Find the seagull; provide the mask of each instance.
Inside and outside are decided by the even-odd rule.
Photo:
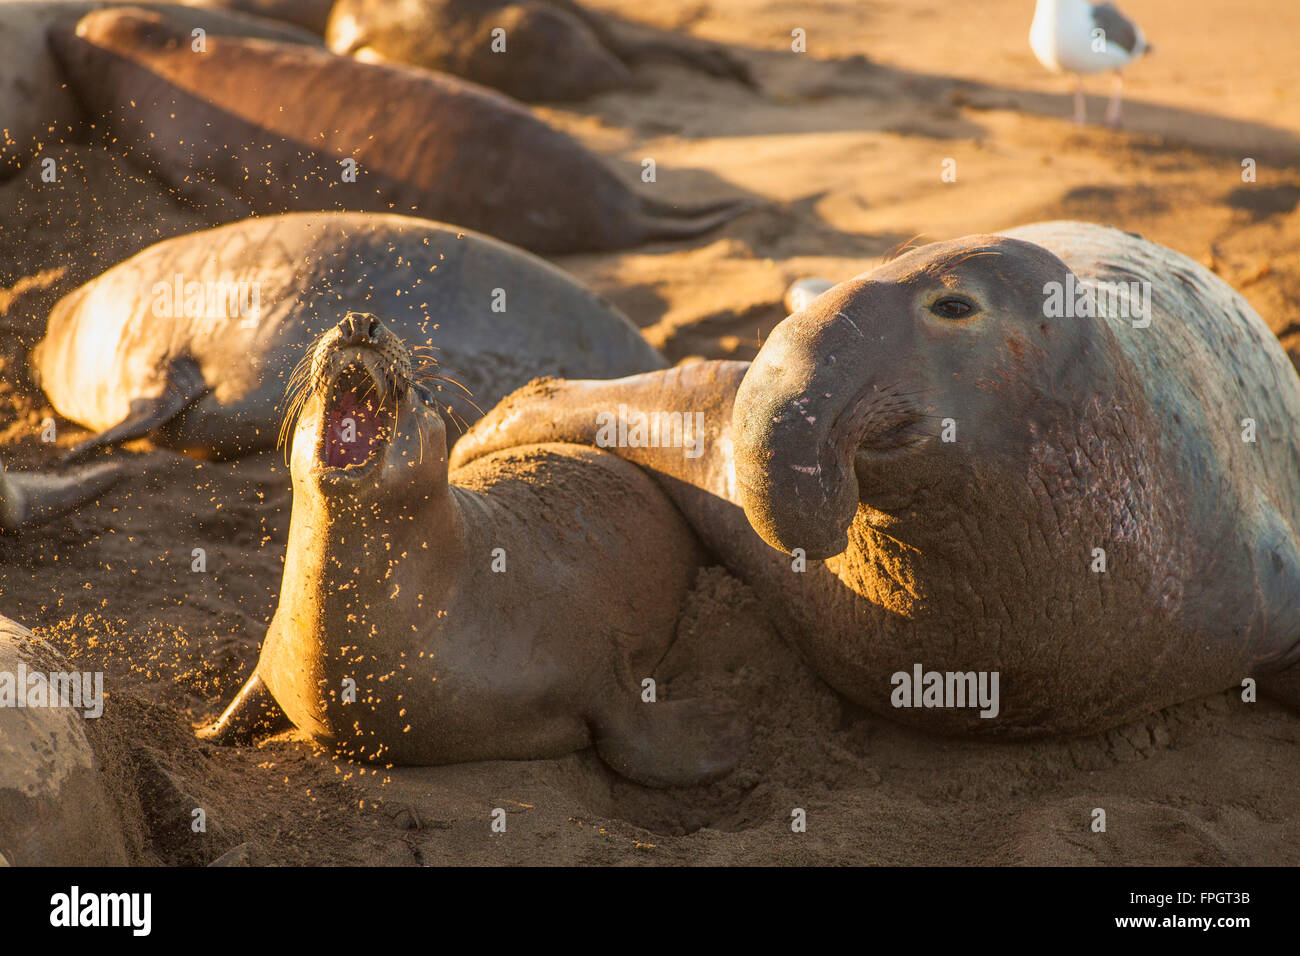
[[[1049,70],[1073,74],[1075,85],[1074,121],[1082,125],[1086,118],[1081,75],[1114,70],[1113,92],[1105,117],[1108,125],[1119,126],[1123,85],[1122,69],[1151,49],[1141,29],[1110,2],[1095,4],[1085,0],[1038,0],[1029,35],[1030,46],[1039,61]]]

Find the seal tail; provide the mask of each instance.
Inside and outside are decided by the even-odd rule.
[[[710,232],[731,220],[760,206],[756,200],[745,198],[725,200],[697,206],[680,206],[654,199],[641,199],[642,210],[645,215],[644,234],[645,239],[679,239],[692,238]]]
[[[125,476],[128,467],[122,462],[109,462],[82,468],[66,474],[4,472],[0,465],[0,529],[14,531],[52,519],[95,497]]]

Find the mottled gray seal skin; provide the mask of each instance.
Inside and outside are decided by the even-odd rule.
[[[520,249],[443,224],[395,215],[356,213],[299,213],[248,220],[158,242],[60,300],[49,316],[46,335],[32,352],[32,373],[60,415],[102,433],[72,451],[70,461],[105,446],[151,434],[158,444],[200,456],[228,458],[275,446],[280,432],[289,375],[310,345],[337,322],[340,309],[381,309],[393,331],[413,346],[430,347],[446,378],[437,395],[455,435],[503,396],[538,375],[610,378],[663,367],[666,363],[621,313],[558,269]]]
[[[83,135],[83,116],[45,41],[51,27],[73,28],[80,18],[97,9],[125,5],[126,0],[35,0],[18,2],[0,2],[0,179],[14,173],[42,149],[61,143],[66,137],[79,138]],[[287,43],[320,45],[320,38],[289,26],[221,10],[195,10],[179,4],[146,2],[130,5],[165,13],[185,34],[200,26],[210,35],[257,37]]]
[[[205,737],[217,742],[235,741],[267,720],[272,700],[300,730],[348,755],[393,764],[442,764],[474,760],[550,758],[592,745],[611,767],[633,780],[656,787],[703,783],[726,772],[743,752],[743,730],[699,700],[642,700],[642,684],[672,645],[677,616],[701,558],[693,537],[667,498],[643,472],[613,455],[577,446],[547,445],[501,452],[449,475],[444,424],[404,344],[374,316],[352,313],[311,353],[310,395],[297,424],[292,450],[293,504],[281,596],[252,679]]]
[[[52,27],[48,40],[80,104],[95,119],[108,147],[126,156],[213,217],[334,209],[416,214],[461,225],[544,254],[625,248],[656,239],[682,239],[701,235],[751,207],[747,201],[727,200],[696,208],[678,208],[648,193],[660,187],[641,184],[634,191],[575,139],[548,125],[512,99],[458,78],[404,66],[366,63],[308,46],[210,36],[202,53],[193,51],[188,34],[157,14],[118,8],[89,14],[73,28]]]
[[[42,523],[67,512],[84,502],[94,498],[123,478],[130,470],[126,462],[104,462],[60,472],[8,472],[0,461],[0,532],[16,532]]]
[[[928,245],[824,293],[776,327],[752,363],[705,363],[610,383],[545,383],[508,398],[456,446],[454,465],[519,441],[594,441],[594,412],[618,407],[701,411],[708,425],[707,452],[696,460],[664,448],[612,449],[654,472],[707,545],[767,599],[815,670],[837,690],[877,713],[938,731],[1014,735],[1097,732],[1156,709],[1256,679],[1262,691],[1300,705],[1300,445],[1300,379],[1274,336],[1242,297],[1191,259],[1133,235],[1091,224],[1058,222]],[[1000,674],[1000,713],[984,719],[976,708],[897,708],[893,674],[923,671]],[[1049,293],[1080,282],[1150,284],[1147,316],[1051,314]],[[1256,441],[1243,441],[1243,419],[1253,419]],[[808,559],[806,571],[794,571],[796,548]]]
[[[91,707],[0,706],[0,858],[15,866],[123,866],[128,862],[123,833],[116,809],[102,783],[98,763],[87,736],[85,713]],[[67,660],[21,625],[0,615],[0,672],[13,680],[21,673],[66,673],[73,670]]]
[[[450,73],[530,102],[572,101],[635,85],[630,65],[645,60],[673,61],[715,76],[754,85],[746,66],[718,46],[684,36],[634,39],[611,28],[606,19],[568,0],[340,0],[331,9],[325,36],[327,45],[336,52],[383,59]]]

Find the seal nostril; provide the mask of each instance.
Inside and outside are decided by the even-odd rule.
[[[377,318],[371,314],[368,325],[368,336],[373,339],[376,336],[379,324]]]

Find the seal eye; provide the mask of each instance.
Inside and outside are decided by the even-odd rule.
[[[930,311],[938,317],[950,320],[966,318],[977,311],[976,306],[970,300],[960,296],[947,295],[940,298],[930,305]]]

